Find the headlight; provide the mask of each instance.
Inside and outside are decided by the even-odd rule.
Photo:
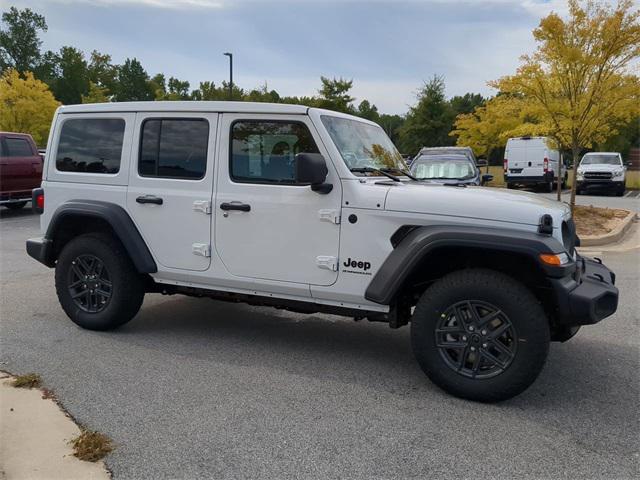
[[[624,170],[620,170],[618,171],[614,171],[613,173],[613,177],[620,177],[624,176]]]
[[[584,178],[584,172],[580,171],[578,171],[577,174],[577,179],[579,180],[583,180]]]

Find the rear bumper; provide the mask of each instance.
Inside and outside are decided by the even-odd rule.
[[[516,174],[504,174],[504,179],[505,183],[530,184],[545,184],[554,181],[554,176],[553,172],[548,172],[547,174],[536,176],[524,176]]]
[[[52,259],[52,242],[44,237],[27,239],[26,244],[26,250],[29,256],[30,256],[48,267],[52,267],[56,264]]]
[[[557,317],[557,324],[564,326],[574,326],[595,324],[613,314],[617,310],[619,293],[615,285],[615,274],[599,261],[578,256],[576,269],[573,274],[562,278],[550,278],[556,298],[558,308]]]

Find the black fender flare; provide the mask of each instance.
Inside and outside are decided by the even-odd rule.
[[[563,277],[573,272],[576,263],[570,262],[567,266],[551,267],[541,263],[539,255],[543,253],[561,253],[567,251],[558,240],[548,235],[508,229],[472,226],[436,225],[434,226],[416,226],[399,241],[370,282],[365,292],[365,299],[383,305],[389,305],[399,291],[405,281],[413,271],[427,256],[439,247],[465,247],[523,254],[533,259],[543,270],[548,277]]]
[[[108,223],[111,227],[129,255],[135,267],[139,273],[157,273],[157,265],[140,233],[128,213],[119,205],[109,202],[90,200],[70,200],[59,206],[53,214],[45,235],[45,241],[50,244],[54,242],[59,230],[68,217],[81,217],[98,218]],[[55,259],[51,258],[53,251],[49,247],[48,264],[52,264]]]

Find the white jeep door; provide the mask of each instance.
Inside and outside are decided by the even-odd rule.
[[[218,114],[212,113],[153,113],[137,113],[127,197],[127,209],[161,270],[165,267],[173,269],[204,271],[209,267],[211,251],[211,206],[215,148]]]
[[[339,251],[341,186],[337,173],[309,117],[298,115],[266,115],[222,114],[220,125],[220,145],[215,202],[215,235],[214,248],[228,271],[234,276],[318,285],[330,285],[337,280],[337,259]],[[297,153],[321,153],[324,157],[329,171],[326,182],[334,186],[329,193],[317,193],[308,186],[296,184],[294,178],[294,158]]]

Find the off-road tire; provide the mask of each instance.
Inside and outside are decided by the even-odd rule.
[[[23,208],[28,203],[25,201],[21,201],[23,202],[18,202],[8,203],[4,205],[11,210],[19,210]]]
[[[552,193],[554,190],[554,182],[552,181],[544,184],[543,187],[545,193]]]
[[[623,188],[621,189],[617,189],[616,194],[616,196],[620,197],[624,196],[625,192],[625,189]]]
[[[513,183],[507,183],[507,189],[515,189],[515,184]]]
[[[138,313],[144,297],[144,281],[134,267],[121,243],[111,235],[99,233],[91,233],[76,237],[65,245],[58,258],[55,271],[56,289],[59,301],[63,309],[70,319],[82,328],[100,331],[114,329],[130,321]],[[95,312],[84,311],[71,296],[69,285],[69,277],[72,264],[78,257],[86,255],[93,256],[100,260],[108,274],[111,285],[111,295],[102,310]]]
[[[549,349],[550,337],[549,324],[542,306],[528,288],[513,278],[499,272],[485,269],[467,269],[450,273],[435,283],[423,293],[416,306],[411,322],[411,340],[414,354],[420,366],[431,381],[447,392],[462,398],[482,402],[494,402],[506,400],[520,394],[534,382],[544,366]],[[495,306],[508,317],[516,333],[517,341],[512,361],[501,373],[489,378],[471,378],[456,372],[445,360],[436,344],[436,327],[440,318],[452,305],[467,300],[487,302]]]

